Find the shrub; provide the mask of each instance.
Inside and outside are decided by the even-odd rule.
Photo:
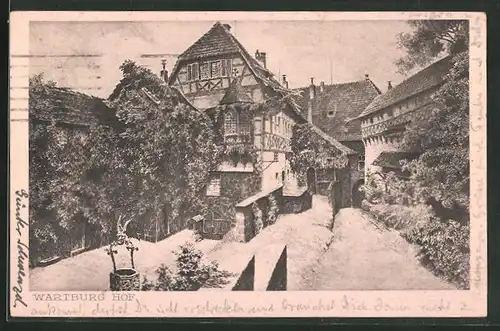
[[[203,253],[197,249],[190,242],[180,246],[180,250],[173,252],[177,257],[176,261],[177,271],[173,272],[169,267],[162,264],[156,271],[157,276],[157,280],[153,282],[147,279],[147,277],[144,278],[141,287],[143,291],[195,291],[203,286],[215,288],[221,287],[229,282],[227,278],[231,276],[231,273],[219,269],[218,263],[214,261],[206,264],[203,260]]]
[[[433,216],[433,213],[431,208],[425,205],[410,206],[381,204],[373,205],[366,202],[362,202],[362,208],[370,213],[379,221],[389,228],[395,229],[403,233],[408,230],[411,229],[419,224],[424,224],[430,221]]]
[[[263,221],[263,213],[256,202],[255,201],[252,205],[252,210],[255,228],[254,226],[254,235],[256,235],[260,233],[264,226]]]
[[[469,288],[469,262],[470,258],[469,239],[469,227],[452,220],[443,221],[434,217],[431,222],[419,225],[406,233],[405,238],[411,243],[417,244],[420,248],[418,256],[421,262],[430,269],[437,275],[442,277],[455,284],[460,288],[466,289]]]
[[[276,198],[272,195],[270,195],[268,199],[269,199],[269,208],[267,218],[267,225],[271,225],[275,223],[279,214],[279,207]]]

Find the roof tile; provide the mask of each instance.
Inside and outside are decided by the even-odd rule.
[[[400,152],[394,151],[392,152],[382,152],[372,163],[372,165],[377,166],[398,169],[402,168],[401,167],[400,161],[405,160],[411,161],[415,159],[419,154],[408,152]]]
[[[387,107],[397,102],[404,100],[411,96],[430,89],[444,82],[445,77],[452,65],[450,56],[448,56],[430,65],[402,82],[373,100],[360,115],[359,117],[364,117],[370,114]]]
[[[222,54],[239,53],[239,48],[232,38],[228,37],[227,28],[219,22],[216,22],[210,30],[201,37],[191,46],[179,56],[179,60],[190,60],[204,57],[221,55]]]
[[[315,86],[315,96],[313,103],[313,123],[318,126],[328,134],[341,140],[345,137],[354,137],[361,136],[361,129],[359,121],[349,121],[360,115],[370,102],[380,94],[380,90],[375,86],[371,80],[365,79],[360,81],[345,83],[328,85],[324,85],[324,89],[322,93],[319,86]],[[303,114],[307,117],[308,106],[310,99],[309,87],[304,87],[296,90],[302,92],[302,97],[297,100]],[[328,111],[334,111],[334,117],[328,117]]]

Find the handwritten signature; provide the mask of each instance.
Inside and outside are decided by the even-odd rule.
[[[14,307],[16,307],[20,304],[27,308],[27,305],[22,296],[23,290],[23,286],[24,280],[26,276],[25,267],[25,260],[29,257],[28,253],[29,249],[25,243],[21,241],[22,234],[21,230],[25,228],[28,224],[21,216],[21,209],[26,208],[26,206],[23,202],[23,200],[28,198],[28,195],[24,189],[15,192],[16,196],[16,230],[19,236],[17,240],[17,283],[12,289],[15,294],[14,303]]]

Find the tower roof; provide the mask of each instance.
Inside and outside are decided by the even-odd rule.
[[[220,102],[221,106],[222,104],[245,103],[252,103],[253,101],[250,96],[246,93],[241,84],[241,78],[235,78],[231,84],[227,89],[223,97]]]

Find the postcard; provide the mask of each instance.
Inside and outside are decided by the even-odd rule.
[[[63,318],[198,317],[485,317],[487,296],[486,221],[486,14],[463,12],[74,12],[15,12],[11,13],[10,76],[10,143],[9,300],[11,317]]]

